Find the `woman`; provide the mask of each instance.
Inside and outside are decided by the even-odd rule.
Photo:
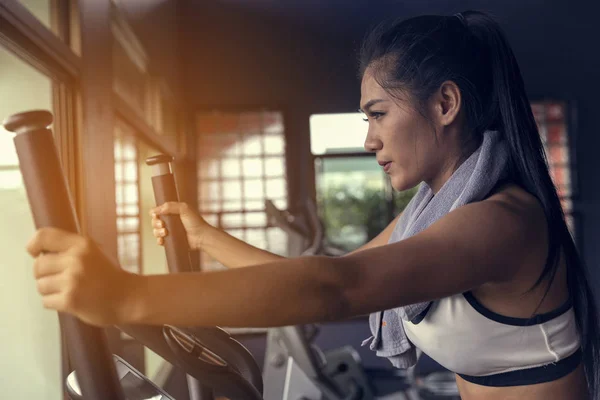
[[[455,373],[462,398],[474,400],[517,399],[589,399],[596,395],[598,351],[597,315],[588,280],[565,223],[558,197],[549,175],[542,146],[517,63],[498,25],[483,13],[467,12],[453,16],[425,16],[379,26],[364,42],[361,64],[361,107],[370,122],[364,148],[375,153],[396,190],[405,190],[422,183],[429,203],[436,201],[471,160],[486,157],[504,162],[492,187],[483,197],[446,212],[422,229],[398,240],[398,226],[414,222],[397,217],[377,238],[344,257],[306,257],[286,259],[250,246],[208,225],[184,204],[166,204],[152,211],[154,229],[160,245],[166,233],[159,215],[180,214],[192,248],[205,251],[232,269],[226,271],[180,275],[138,276],[113,267],[97,247],[87,238],[54,229],[40,229],[27,247],[35,261],[35,276],[45,307],[73,314],[92,325],[149,324],[248,326],[277,326],[336,320],[372,312],[373,348],[394,362],[409,362],[414,343]],[[385,348],[399,348],[393,339],[385,338],[386,322],[406,313],[406,305],[428,305],[417,316],[397,318],[397,334],[410,339],[406,350],[386,353]],[[471,340],[482,346],[475,351],[468,347]],[[535,355],[526,351],[530,348],[543,348]],[[486,183],[486,176],[478,176],[479,183]],[[450,340],[439,346],[440,336]],[[428,216],[427,204],[421,214]],[[415,210],[414,221],[421,217]]]

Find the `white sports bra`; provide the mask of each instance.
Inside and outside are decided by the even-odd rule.
[[[420,315],[411,322],[403,321],[407,336],[413,344],[444,367],[460,375],[463,379],[477,384],[489,386],[512,386],[544,382],[557,379],[569,373],[579,365],[581,359],[580,340],[576,327],[575,317],[570,301],[553,311],[528,318],[507,317],[491,311],[478,302],[471,292],[466,292],[435,301]]]

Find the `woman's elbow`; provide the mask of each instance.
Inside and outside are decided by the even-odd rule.
[[[319,280],[319,288],[321,303],[322,316],[323,322],[344,320],[355,315],[356,303],[354,305],[353,296],[360,284],[360,279],[357,269],[344,259],[328,257],[317,264],[321,264],[319,270],[321,277]]]

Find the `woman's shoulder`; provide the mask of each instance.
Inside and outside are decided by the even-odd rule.
[[[509,208],[516,213],[522,214],[524,218],[534,223],[541,224],[540,228],[545,228],[546,220],[544,210],[540,201],[532,194],[519,185],[513,182],[506,182],[497,186],[483,201],[493,201],[498,202]]]

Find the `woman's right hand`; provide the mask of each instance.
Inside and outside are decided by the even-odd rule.
[[[159,245],[164,245],[164,237],[169,234],[165,226],[164,222],[160,217],[164,215],[179,215],[187,235],[188,242],[192,250],[199,250],[202,246],[204,237],[211,226],[196,212],[184,202],[167,202],[160,206],[154,208],[149,211],[152,218],[153,233]]]

